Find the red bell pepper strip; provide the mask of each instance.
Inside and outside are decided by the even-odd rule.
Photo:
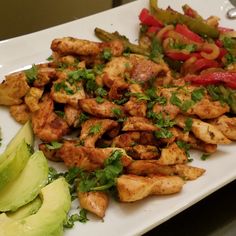
[[[186,82],[187,81],[188,81],[194,84],[201,85],[206,85],[204,86],[211,85],[224,84],[224,85],[233,89],[236,89],[236,72],[211,72],[213,73],[209,73],[198,75],[189,75],[184,78]]]
[[[155,33],[161,29],[160,27],[156,26],[149,26],[147,32],[150,33]]]
[[[164,24],[160,21],[153,17],[150,13],[148,9],[144,8],[143,8],[139,16],[139,20],[140,20],[142,24],[149,26],[155,26],[160,27],[160,28],[164,26]]]
[[[203,70],[209,68],[214,68],[219,67],[219,66],[218,62],[217,62],[213,60],[209,60],[204,58],[200,58],[202,59],[199,59],[192,65],[194,69],[195,72]]]
[[[185,25],[177,24],[175,30],[177,32],[181,34],[192,41],[193,41],[197,43],[203,43],[203,39],[197,34],[192,31]]]
[[[222,27],[218,27],[219,32],[221,33],[233,31],[235,30],[231,28]]]
[[[192,57],[196,57],[198,59],[202,58],[200,54],[201,53],[193,53],[187,54],[180,52],[166,52],[165,55],[170,58],[174,60],[186,61],[188,59]]]

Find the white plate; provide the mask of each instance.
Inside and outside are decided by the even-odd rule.
[[[85,224],[77,223],[73,229],[64,231],[66,236],[84,235],[88,236],[99,235],[125,236],[132,235],[139,235],[158,225],[197,202],[236,178],[236,170],[235,145],[220,146],[218,150],[209,160],[201,161],[199,157],[201,155],[195,153],[195,159],[192,163],[192,165],[205,168],[207,170],[205,174],[197,180],[186,183],[181,193],[175,195],[163,197],[151,197],[136,203],[130,204],[121,204],[112,201],[110,204],[103,222],[96,219],[89,215],[90,221]],[[73,36],[86,39],[97,40],[93,33],[94,27],[99,27],[109,31],[114,31],[116,30],[130,38],[133,42],[137,41],[139,25],[138,24],[138,15],[141,9],[148,6],[148,0],[141,0],[111,10],[78,20],[31,34],[7,40],[0,41],[0,81],[3,79],[4,75],[16,70],[28,67],[32,64],[44,61],[50,54],[50,44],[53,39],[57,37],[68,36]],[[200,12],[205,17],[212,15],[218,15],[221,19],[221,25],[227,27],[233,27],[234,22],[226,19],[225,14],[228,9],[233,6],[226,0],[181,0],[177,1],[165,0],[165,6],[171,5],[173,9],[181,10],[181,5],[187,3]],[[3,137],[2,148],[1,146],[0,151],[3,151],[6,145],[20,127],[10,116],[7,109],[0,107],[0,125],[2,129]],[[163,4],[164,0],[159,4]]]

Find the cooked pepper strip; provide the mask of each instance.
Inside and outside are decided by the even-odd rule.
[[[204,86],[210,85],[223,84],[228,87],[234,89],[236,89],[236,72],[211,72],[213,73],[209,73],[198,75],[189,75],[184,78],[185,80],[198,85],[206,85]]]
[[[161,28],[164,26],[162,22],[154,18],[150,13],[148,9],[144,8],[143,10],[142,8],[141,14],[140,12],[139,18],[142,24],[149,26],[155,26]]]
[[[218,38],[219,34],[219,30],[218,29],[207,24],[202,20],[198,18],[193,18],[174,11],[168,10],[164,10],[157,7],[157,0],[150,0],[150,7],[152,15],[156,18],[161,21],[165,24],[176,24],[178,23],[187,25],[189,29],[198,34],[204,37],[207,36],[211,38]]]

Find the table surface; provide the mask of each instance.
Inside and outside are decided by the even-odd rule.
[[[6,39],[33,32],[73,20],[115,7],[121,4],[125,4],[133,0],[116,0],[112,1],[108,0],[101,0],[97,1],[91,0],[72,0],[68,1],[64,0],[45,0],[37,1],[23,0],[19,1],[11,0],[4,0],[1,2],[0,15],[0,40]],[[233,182],[212,194],[193,206],[182,212],[154,229],[144,235],[173,236],[206,236],[236,236],[236,206],[235,202],[236,194],[236,181]]]

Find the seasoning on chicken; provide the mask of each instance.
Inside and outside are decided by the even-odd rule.
[[[43,90],[35,87],[31,87],[27,93],[24,98],[25,103],[29,108],[31,112],[34,112],[38,110],[39,108],[40,110],[39,101],[43,94]]]
[[[73,127],[77,127],[79,122],[79,118],[82,112],[80,108],[76,108],[68,104],[66,104],[64,108],[64,117],[67,123],[71,128],[71,126]]]
[[[76,145],[74,142],[65,141],[59,151],[59,155],[63,160],[66,166],[69,167],[78,167],[84,169],[82,170],[92,171],[103,167],[105,159],[106,160],[110,156],[112,152],[116,150],[120,150],[122,153],[121,162],[124,166],[128,166],[132,161],[131,157],[128,156],[123,149],[117,148],[93,148]]]
[[[52,99],[51,99],[48,95],[43,98],[43,102],[39,103],[40,109],[33,113],[32,116],[32,127],[35,135],[43,141],[48,142],[59,140],[63,137],[63,135],[67,134],[69,130],[68,126],[65,120],[64,120],[58,116],[56,114],[53,110],[54,108],[54,104]]]
[[[121,175],[117,180],[117,187],[119,198],[121,202],[132,202],[143,199],[144,198],[150,195],[162,195],[173,194],[181,191],[182,187],[183,187],[184,183],[183,179],[177,176],[160,176],[156,175],[143,177],[144,176],[130,175]]]
[[[108,119],[89,119],[82,124],[82,128],[80,136],[80,141],[84,142],[83,143],[83,146],[88,147],[95,147],[95,144],[97,140],[101,138],[104,133],[114,128],[118,127],[118,123],[116,121]]]
[[[29,119],[30,121],[31,115],[31,113],[27,105],[25,104],[21,104],[19,105],[14,105],[10,106],[10,109],[9,110],[11,115],[15,120],[21,124],[25,124]]]
[[[85,209],[99,217],[102,218],[105,216],[105,213],[109,203],[109,198],[107,194],[107,193],[99,191],[91,191],[89,192],[79,192],[77,193],[80,205],[80,208]]]

